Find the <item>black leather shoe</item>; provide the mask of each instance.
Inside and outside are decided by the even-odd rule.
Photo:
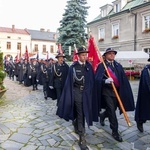
[[[112,135],[114,139],[120,142],[124,141],[122,139],[122,138],[118,132],[112,132]]]
[[[84,136],[80,136],[79,143],[78,143],[81,150],[89,150],[89,149],[86,144],[86,141]]]
[[[144,131],[143,127],[143,123],[139,122],[137,122],[137,127],[140,132],[143,132]]]
[[[73,121],[72,123],[74,127],[74,131],[77,135],[79,133],[78,130],[76,121]]]
[[[100,116],[100,124],[103,126],[105,126],[105,120],[104,122],[105,118],[103,113],[98,115]]]

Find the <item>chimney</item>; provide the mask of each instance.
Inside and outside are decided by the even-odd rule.
[[[47,32],[50,32],[50,29],[47,29]]]
[[[15,25],[12,25],[12,31],[16,30],[15,29]]]
[[[46,30],[43,28],[41,28],[40,31],[43,32]]]

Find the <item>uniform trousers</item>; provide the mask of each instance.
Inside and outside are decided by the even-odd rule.
[[[113,132],[117,132],[118,130],[118,122],[116,114],[116,110],[118,105],[118,102],[116,97],[103,95],[103,98],[106,104],[106,110],[103,112],[104,118],[108,117],[110,124],[110,128],[111,128]]]
[[[83,111],[83,101],[82,99],[83,91],[82,91],[78,88],[75,87],[74,90],[74,106],[75,120],[77,127],[79,136],[80,135],[84,135],[85,131],[85,119]]]

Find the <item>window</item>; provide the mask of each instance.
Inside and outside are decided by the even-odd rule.
[[[119,24],[113,24],[112,27],[112,37],[114,38],[118,38],[119,36]]]
[[[34,51],[37,52],[38,50],[38,44],[35,44],[34,47]]]
[[[150,15],[145,15],[147,16],[143,16],[143,31],[145,32],[149,32],[150,30]]]
[[[46,45],[43,45],[43,53],[46,53]]]
[[[21,43],[17,43],[17,50],[21,50]]]
[[[102,10],[101,11],[101,17],[105,17],[106,15],[106,9]]]
[[[104,28],[100,28],[99,31],[99,42],[102,41],[104,41],[105,35],[105,29]]]
[[[7,49],[10,50],[11,48],[11,42],[7,42]]]
[[[50,48],[50,53],[54,53],[54,46],[51,45]]]
[[[21,39],[21,37],[18,37],[18,39]]]
[[[8,36],[6,37],[10,39],[12,37]]]
[[[118,12],[120,12],[120,4],[116,4],[115,6],[115,10],[116,14]]]
[[[144,48],[144,52],[148,53],[150,56],[150,48]]]

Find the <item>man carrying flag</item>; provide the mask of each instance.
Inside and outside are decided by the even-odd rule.
[[[100,122],[102,126],[106,125],[104,121],[107,116],[108,118],[110,123],[110,127],[112,130],[112,135],[114,139],[120,142],[122,142],[122,138],[120,135],[118,131],[118,122],[116,114],[116,110],[118,106],[120,109],[120,105],[118,105],[117,97],[114,92],[112,85],[112,81],[113,82],[120,97],[123,105],[125,109],[125,111],[134,111],[135,106],[134,105],[133,93],[132,92],[131,87],[123,69],[123,68],[119,63],[114,60],[117,53],[118,52],[111,48],[107,48],[103,56],[104,57],[106,66],[110,75],[110,77],[107,76],[106,70],[103,63],[100,63],[97,68],[95,76],[96,82],[96,86],[97,94],[96,96],[99,102],[100,112],[104,107],[105,111],[104,112],[100,114]],[[122,113],[122,111],[119,112]]]

